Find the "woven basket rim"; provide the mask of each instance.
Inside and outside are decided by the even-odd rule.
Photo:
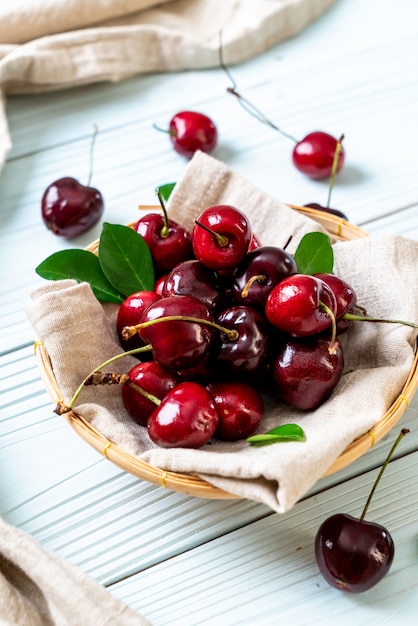
[[[152,465],[127,452],[109,440],[73,410],[64,415],[68,422],[81,438],[121,469],[145,481],[179,492],[198,497],[214,499],[242,499],[238,495],[232,494],[214,486],[197,476],[167,471]],[[369,450],[393,428],[403,415],[418,388],[418,352],[416,352],[412,368],[401,392],[376,425],[348,445],[322,476],[330,476],[351,464]],[[287,205],[320,223],[327,231],[332,241],[346,241],[370,236],[367,232],[343,218],[316,209],[289,204]],[[56,405],[63,401],[61,392],[55,377],[52,364],[46,349],[42,341],[36,340],[34,346],[36,359],[45,388]],[[86,248],[93,252],[97,252],[99,241],[98,238]],[[146,206],[148,210],[158,211],[160,207]],[[134,226],[134,222],[127,226]]]

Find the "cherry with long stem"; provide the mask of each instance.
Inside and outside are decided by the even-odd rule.
[[[206,325],[216,329],[226,334],[231,341],[235,341],[238,339],[239,335],[238,331],[234,329],[229,329],[218,324],[212,321],[185,315],[168,315],[131,326],[125,327],[122,331],[122,336],[127,339],[144,329],[159,323],[175,321],[182,321],[197,323]]]

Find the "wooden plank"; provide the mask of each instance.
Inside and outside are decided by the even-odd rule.
[[[298,504],[289,514],[268,516],[251,524],[111,586],[110,591],[150,620],[155,626],[235,624],[274,624],[288,621],[298,626],[308,624],[378,624],[391,621],[404,626],[414,623],[418,602],[418,562],[409,555],[416,553],[416,537],[418,530],[418,502],[415,496],[417,484],[417,452],[391,463],[373,500],[367,520],[382,523],[392,534],[396,548],[395,560],[388,574],[377,586],[361,595],[347,595],[330,587],[318,572],[313,553],[314,537],[321,522],[333,513],[344,512],[355,516],[360,514],[375,476],[375,472],[363,475]]]

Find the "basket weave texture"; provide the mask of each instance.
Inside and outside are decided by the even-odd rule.
[[[125,471],[148,482],[176,491],[199,497],[217,499],[234,499],[240,497],[210,484],[198,476],[173,472],[156,467],[135,456],[128,453],[110,441],[75,411],[71,411],[64,416],[69,423],[82,439],[113,463]],[[393,428],[404,413],[417,388],[418,382],[418,355],[416,355],[412,368],[401,392],[376,425],[350,444],[328,469],[324,475],[330,475],[342,469],[360,457]],[[318,222],[328,233],[332,242],[341,241],[348,241],[369,236],[361,228],[339,217],[314,209],[289,205],[295,210]],[[62,395],[54,374],[54,370],[44,345],[40,340],[35,345],[35,352],[43,380],[50,397],[56,405],[62,401]],[[87,248],[96,254],[99,241],[95,241]]]

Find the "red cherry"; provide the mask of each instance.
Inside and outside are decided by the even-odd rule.
[[[212,311],[218,310],[225,297],[224,293],[221,287],[221,280],[217,273],[205,266],[196,259],[193,259],[177,264],[167,276],[162,289],[162,296],[166,297],[170,295],[190,295],[200,300]]]
[[[330,353],[330,342],[328,338],[322,336],[305,338],[296,338],[285,341],[272,361],[271,366],[271,372],[274,390],[280,401],[299,409],[312,410],[321,405],[331,394],[343,374],[344,361],[342,348],[338,339],[334,339],[332,351]]]
[[[175,150],[182,155],[191,158],[198,149],[207,153],[211,152],[216,146],[218,137],[217,129],[213,121],[207,115],[192,111],[182,111],[173,116],[169,124],[169,132],[172,144]]]
[[[195,256],[205,266],[215,270],[229,270],[235,268],[247,253],[252,234],[250,223],[246,216],[238,209],[229,205],[214,205],[204,210],[196,221],[192,233],[192,243]]]
[[[213,398],[206,388],[195,382],[187,381],[181,383],[172,390],[168,392],[160,404],[149,417],[147,426],[149,435],[153,442],[162,447],[169,448],[175,447],[192,448],[199,448],[205,444],[212,438],[218,423],[218,416]]]
[[[155,281],[154,288],[155,293],[161,296],[164,286],[164,284],[168,274],[165,274],[161,276]]]
[[[266,303],[265,312],[270,323],[281,331],[291,336],[302,337],[322,332],[332,325],[333,319],[329,312],[335,317],[336,307],[336,299],[330,287],[324,282],[314,276],[301,274],[296,274],[284,279],[274,287],[268,296]]]
[[[42,218],[47,228],[56,235],[70,238],[80,235],[94,226],[100,219],[104,210],[104,203],[101,193],[95,188],[83,185],[72,177],[64,177],[54,182],[48,186],[43,195],[41,203]]]
[[[321,131],[315,131],[307,135],[295,145],[292,156],[294,165],[303,173],[314,179],[321,179],[330,177],[331,173],[338,140],[331,135]],[[341,145],[337,163],[336,172],[340,171],[343,165],[345,157],[345,151]]]
[[[261,422],[264,414],[264,404],[260,393],[254,386],[248,383],[240,381],[213,381],[206,386],[208,390],[214,398],[216,408],[219,416],[219,420],[217,428],[215,432],[215,437],[223,440],[232,441],[244,439],[253,434]]]
[[[158,275],[164,274],[170,271],[176,265],[182,261],[192,258],[193,254],[192,249],[191,236],[188,231],[179,225],[175,221],[168,219],[166,224],[164,216],[156,213],[150,213],[139,219],[135,225],[134,228],[145,240],[150,250],[153,260],[155,270]]]
[[[140,389],[160,400],[164,398],[167,393],[177,385],[179,381],[173,373],[169,373],[154,361],[140,363],[132,368],[128,373],[129,381],[122,386],[122,400],[126,410],[134,421],[141,425],[146,426],[149,417],[156,407],[155,402],[148,398],[137,389],[135,387]]]
[[[214,328],[199,320],[213,322],[213,318],[209,310],[201,301],[189,296],[173,295],[159,300],[147,308],[140,321],[144,326],[139,332],[142,339],[146,344],[151,344],[155,360],[163,367],[173,371],[194,367],[207,354],[214,335]],[[184,319],[186,317],[198,318],[196,322]],[[175,316],[176,320],[166,319]]]
[[[145,310],[152,304],[160,299],[159,295],[152,291],[140,291],[132,294],[123,301],[119,307],[116,322],[117,333],[122,347],[126,350],[130,350],[145,344],[138,334],[134,335],[126,340],[122,333],[124,327],[138,324]],[[146,354],[141,354],[139,358],[143,358]]]
[[[336,328],[338,335],[344,332],[352,325],[352,320],[347,319],[343,319],[344,313],[353,313],[357,303],[357,295],[351,286],[345,281],[339,277],[331,273],[320,273],[315,276],[324,281],[332,290],[336,299]]]

